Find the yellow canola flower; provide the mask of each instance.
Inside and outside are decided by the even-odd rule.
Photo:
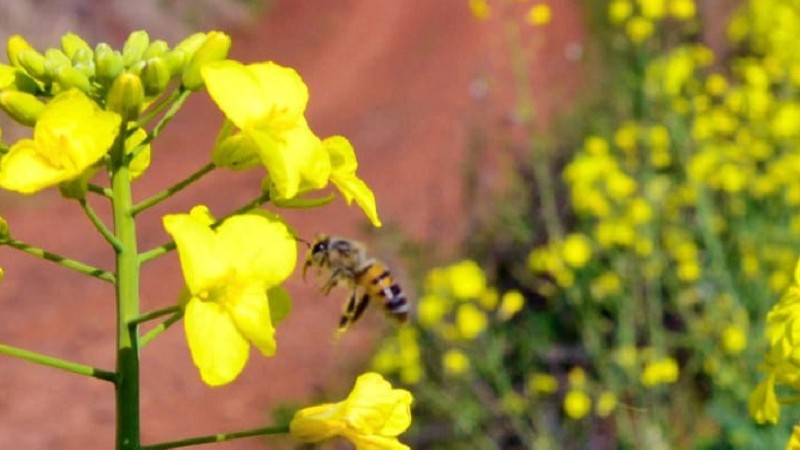
[[[36,123],[34,130],[33,139],[22,139],[11,146],[8,152],[0,161],[0,187],[25,194],[30,194],[58,184],[76,179],[104,156],[113,143],[119,131],[121,119],[118,114],[101,110],[99,106],[78,90],[70,90],[58,95],[50,101]]]
[[[451,349],[446,351],[442,357],[442,365],[445,373],[449,375],[460,375],[466,372],[470,366],[470,361],[466,354],[463,351],[455,349]]]
[[[651,387],[660,384],[670,384],[677,381],[679,374],[679,367],[676,361],[670,357],[666,357],[646,363],[641,375],[641,381],[644,386]]]
[[[488,0],[469,0],[468,3],[469,8],[473,16],[477,19],[482,21],[488,19],[491,13],[491,9],[487,1]]]
[[[595,410],[598,417],[604,418],[609,416],[613,412],[619,402],[615,393],[611,391],[603,391],[598,398],[596,403]]]
[[[590,397],[583,390],[571,389],[565,396],[563,403],[564,410],[567,416],[575,420],[583,419],[591,410],[592,403]]]
[[[534,393],[549,394],[557,392],[559,384],[558,379],[549,373],[539,372],[535,372],[528,377],[527,386],[529,391]]]
[[[200,70],[209,94],[228,119],[248,138],[251,145],[245,146],[245,150],[257,152],[258,158],[267,170],[276,195],[282,199],[290,199],[302,192],[313,189],[320,189],[326,185],[331,174],[331,161],[322,143],[309,127],[304,115],[309,96],[307,86],[295,70],[272,62],[265,62],[246,65],[230,60],[207,63]],[[224,157],[217,156],[216,161],[224,161]]]
[[[626,22],[625,29],[626,33],[631,41],[636,44],[642,43],[650,37],[654,32],[654,25],[652,21],[640,16],[634,16]]]
[[[397,437],[409,427],[411,422],[410,406],[413,400],[411,393],[402,389],[394,389],[391,384],[377,373],[369,372],[358,377],[353,390],[343,402],[323,404],[302,409],[295,414],[290,424],[290,432],[297,440],[310,443],[319,442],[339,435],[352,442],[358,450],[396,450],[411,449],[406,445],[400,443]]]
[[[735,325],[729,325],[724,328],[721,334],[721,341],[723,350],[727,353],[733,355],[741,353],[747,347],[747,337],[746,330],[742,329],[742,327]]]
[[[488,320],[485,313],[471,303],[465,303],[460,305],[456,313],[455,322],[461,338],[468,340],[472,340],[482,333],[488,325]]]
[[[353,147],[349,141],[342,136],[334,136],[325,139],[322,143],[329,155],[331,163],[331,170],[330,181],[339,189],[349,206],[353,200],[360,206],[374,226],[381,227],[381,222],[378,216],[375,198],[374,194],[364,181],[356,176],[356,172],[358,165]]]
[[[748,408],[750,415],[757,423],[762,425],[767,423],[774,424],[778,422],[780,414],[780,407],[775,392],[775,374],[769,373],[767,378],[758,384],[751,394],[748,403]]]
[[[579,233],[570,233],[565,239],[562,248],[562,255],[565,262],[570,266],[574,268],[583,268],[588,262],[592,255],[591,241],[586,235]]]
[[[785,450],[800,450],[800,425],[794,425],[790,439],[785,448]]]
[[[452,292],[455,297],[462,300],[474,299],[478,297],[485,291],[487,285],[485,273],[476,262],[471,260],[464,260],[448,267],[447,272]]]
[[[502,320],[508,320],[517,314],[525,305],[525,298],[522,293],[517,290],[512,290],[503,294],[498,311],[498,317]]]
[[[251,342],[264,356],[273,356],[276,350],[275,332],[267,291],[285,280],[293,271],[296,260],[296,243],[288,228],[280,219],[263,214],[252,213],[230,217],[217,228],[210,228],[214,221],[206,206],[197,206],[188,214],[167,215],[163,219],[165,228],[175,241],[188,294],[184,307],[185,333],[192,358],[204,382],[212,386],[224,385],[234,380],[244,368],[249,355]]]
[[[532,6],[528,11],[526,15],[525,20],[531,25],[535,26],[539,26],[548,24],[551,20],[551,10],[549,5],[543,3]]]

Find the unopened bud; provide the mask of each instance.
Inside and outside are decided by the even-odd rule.
[[[212,153],[212,161],[217,167],[226,168],[233,170],[245,170],[260,165],[261,162],[258,151],[258,147],[252,139],[243,133],[239,133],[226,138],[215,147]]]
[[[125,67],[129,67],[141,60],[142,56],[150,43],[150,39],[148,33],[142,29],[131,33],[123,46],[122,55]]]
[[[200,46],[205,42],[206,38],[206,33],[200,32],[193,34],[185,39],[179,43],[174,47],[173,51],[183,52],[187,59],[191,58]]]
[[[32,77],[44,81],[48,79],[45,67],[45,59],[43,55],[37,51],[31,48],[31,49],[22,50],[17,54],[16,59],[20,67],[28,73]]]
[[[36,51],[22,36],[17,34],[9,37],[7,41],[7,53],[8,59],[11,65],[17,67],[21,67],[19,59],[19,54],[25,50],[29,50]]]
[[[175,76],[182,73],[186,60],[186,54],[182,51],[177,50],[173,50],[164,55],[163,58],[169,68],[171,76]]]
[[[127,72],[118,76],[114,81],[108,93],[106,103],[106,109],[120,114],[124,122],[132,121],[138,118],[144,99],[144,89],[141,80],[137,75]]]
[[[60,71],[62,67],[69,67],[72,65],[71,60],[60,50],[51,48],[46,50],[45,55],[45,71],[48,78],[52,80],[56,79],[56,74]]]
[[[101,43],[96,46],[94,54],[94,61],[96,77],[100,82],[106,85],[116,78],[122,71],[124,67],[122,55],[105,43]]]
[[[80,48],[71,56],[72,66],[84,73],[88,78],[93,78],[95,74],[94,69],[95,68],[94,61],[94,52],[90,49]]]
[[[162,56],[169,51],[169,47],[166,41],[162,40],[157,40],[152,42],[151,42],[147,48],[142,55],[142,59],[148,59]]]
[[[21,124],[27,126],[34,126],[38,118],[43,112],[46,105],[33,95],[25,92],[7,90],[0,93],[0,106],[12,119]]]
[[[184,86],[191,90],[199,90],[203,85],[203,81],[200,72],[201,67],[210,62],[221,60],[226,58],[231,45],[231,38],[227,34],[217,31],[213,31],[208,33],[204,42],[197,50],[186,65],[184,69],[182,80]]]
[[[56,70],[55,79],[61,86],[65,90],[72,88],[76,88],[86,93],[90,93],[92,90],[92,86],[88,77],[82,72],[76,68],[71,66],[61,66]]]
[[[66,56],[73,60],[77,52],[82,51],[88,51],[91,56],[92,50],[88,43],[75,33],[67,33],[61,37],[61,46],[63,51]]]
[[[141,73],[141,79],[144,86],[145,95],[150,96],[156,96],[165,90],[171,79],[170,70],[167,64],[163,58],[158,57],[147,59]]]

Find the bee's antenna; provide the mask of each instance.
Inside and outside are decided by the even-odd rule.
[[[309,249],[311,246],[310,242],[298,236],[294,236],[294,238],[296,241],[304,243]]]

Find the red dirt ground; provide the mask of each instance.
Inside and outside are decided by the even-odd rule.
[[[465,0],[341,1],[278,0],[270,13],[252,23],[228,30],[234,37],[233,57],[251,61],[271,59],[298,69],[310,87],[309,121],[319,135],[346,134],[357,148],[361,175],[375,190],[383,222],[413,237],[450,250],[465,237],[461,185],[464,157],[474,127],[514,127],[507,100],[513,95],[508,79],[507,54],[501,21],[478,22],[469,15]],[[339,291],[324,299],[296,276],[286,284],[295,301],[295,312],[278,328],[279,355],[268,360],[254,354],[241,377],[229,386],[211,389],[202,384],[188,356],[181,325],[175,326],[142,352],[142,426],[144,443],[264,426],[269,408],[284,402],[308,403],[308,397],[325,388],[344,394],[352,382],[352,373],[362,371],[377,319],[369,313],[360,327],[335,344],[331,338],[340,306]],[[0,262],[7,274],[0,286],[0,342],[104,368],[114,367],[114,343],[112,288],[3,247]],[[113,389],[106,383],[0,356],[0,449],[101,449],[113,447],[114,419]],[[9,220],[15,237],[103,267],[111,267],[110,252],[98,238],[87,242],[83,236],[95,234],[77,205],[61,201],[53,191],[26,198],[5,194],[0,197],[0,213]],[[552,0],[554,22],[537,32],[542,40],[536,52],[528,51],[534,69],[531,82],[539,113],[547,118],[575,93],[580,65],[564,56],[582,42],[579,9],[569,0]],[[137,188],[139,200],[165,187],[206,162],[221,116],[203,94],[193,99],[155,147],[152,168]],[[142,250],[162,244],[167,238],[160,224],[160,214],[185,210],[201,201],[221,216],[256,195],[262,173],[255,171],[243,174],[215,173],[145,216],[139,230]],[[365,221],[360,211],[339,200],[323,209],[284,214],[304,237],[320,231],[358,236]],[[144,310],[172,304],[180,288],[177,258],[171,254],[144,268],[142,291]],[[109,16],[100,21],[99,35],[115,44],[140,24]],[[263,441],[251,439],[207,448],[264,449]],[[485,190],[502,185],[502,174],[482,169],[481,178]],[[104,211],[98,198],[95,207]]]

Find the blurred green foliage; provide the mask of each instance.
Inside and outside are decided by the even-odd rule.
[[[711,5],[700,11],[693,0],[613,0],[585,3],[584,11],[604,73],[588,106],[569,116],[569,124],[544,135],[531,129],[530,155],[511,177],[509,201],[493,206],[493,216],[475,230],[466,249],[478,262],[469,259],[430,270],[422,286],[416,323],[384,341],[374,359],[375,368],[412,387],[415,394],[414,448],[426,448],[761,449],[783,448],[800,409],[784,408],[789,418],[774,426],[760,426],[748,414],[748,398],[761,378],[758,369],[767,349],[764,321],[770,308],[791,283],[800,244],[800,60],[795,42],[800,33],[800,0],[752,0],[741,4],[731,16],[722,45],[704,32],[707,22],[725,16]],[[497,20],[493,2],[469,2],[479,20]],[[535,98],[520,98],[520,104],[534,106]],[[521,21],[507,15],[498,20]]]

